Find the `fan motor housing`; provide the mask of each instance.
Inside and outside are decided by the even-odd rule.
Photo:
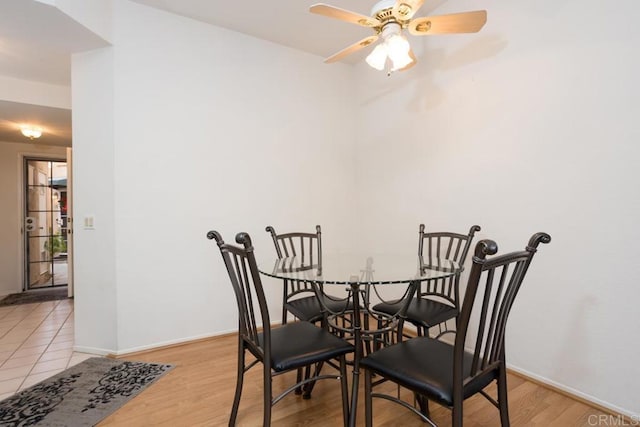
[[[395,0],[381,0],[373,6],[371,11],[371,15],[383,23],[388,20],[393,18],[392,10],[396,2]]]
[[[394,9],[396,6],[396,0],[382,0],[375,4],[371,11],[371,16],[381,22],[380,26],[376,27],[377,31],[381,32],[384,27],[391,23],[395,23],[399,24],[401,28],[406,28],[410,20],[408,17],[412,10],[411,6],[401,2],[398,6],[394,15]],[[401,19],[404,15],[408,19]]]

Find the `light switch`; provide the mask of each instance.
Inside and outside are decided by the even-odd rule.
[[[94,225],[95,219],[93,215],[89,215],[91,216],[85,216],[83,222],[84,229],[91,230],[95,229]]]

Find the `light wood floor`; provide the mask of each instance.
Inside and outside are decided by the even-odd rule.
[[[235,387],[237,338],[232,335],[185,345],[138,354],[125,359],[174,364],[174,369],[103,422],[98,426],[218,426],[227,425]],[[598,410],[516,376],[509,375],[509,406],[512,426],[589,426],[589,416],[603,414]],[[309,401],[291,393],[273,408],[272,426],[341,426],[341,409],[339,383],[333,379],[318,383]],[[238,426],[259,426],[262,419],[262,392],[261,367],[256,366],[245,375],[245,383],[238,418]],[[374,425],[379,426],[426,426],[422,421],[405,409],[384,400],[374,399]],[[481,396],[476,396],[464,402],[465,426],[499,426],[499,411]],[[432,418],[440,426],[450,426],[450,411],[431,403]],[[295,374],[286,374],[274,380],[274,394],[292,384]],[[363,402],[360,398],[358,412],[358,425],[364,425]],[[489,389],[494,396],[496,389]],[[382,386],[394,388],[391,384]]]

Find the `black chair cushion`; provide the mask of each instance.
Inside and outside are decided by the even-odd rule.
[[[322,319],[322,311],[320,303],[314,294],[314,296],[305,297],[292,300],[284,304],[285,308],[296,317],[301,320],[312,322],[318,321]],[[333,300],[327,297],[324,297],[324,303],[331,312],[341,312],[352,305],[346,300]]]
[[[341,356],[354,351],[353,345],[310,323],[304,321],[286,324],[271,330],[271,353],[272,357],[271,368],[277,372],[294,369]],[[260,333],[258,339],[262,348],[264,341],[263,334]]]
[[[432,400],[448,406],[453,405],[453,346],[438,340],[425,337],[418,337],[382,349],[373,353],[361,360],[361,366],[372,371]],[[465,398],[481,390],[493,380],[495,376],[485,378],[479,382],[474,382],[473,387],[467,387],[464,391]],[[465,352],[463,373],[465,377],[469,376],[473,355]]]
[[[441,323],[458,316],[458,311],[455,307],[441,302],[426,298],[413,298],[407,310],[406,316],[407,320],[417,326],[421,326],[426,328],[430,328]],[[393,315],[399,312],[404,301],[401,301],[393,304],[389,303],[382,303],[375,305],[373,309],[388,314]]]

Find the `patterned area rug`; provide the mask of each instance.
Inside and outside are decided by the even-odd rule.
[[[97,357],[89,359],[0,402],[0,426],[45,426],[68,427],[93,426],[119,408],[174,367],[169,365],[127,361]]]
[[[23,304],[42,302],[56,300],[67,299],[68,295],[67,286],[60,288],[23,292],[9,295],[0,300],[0,306],[18,305]]]

